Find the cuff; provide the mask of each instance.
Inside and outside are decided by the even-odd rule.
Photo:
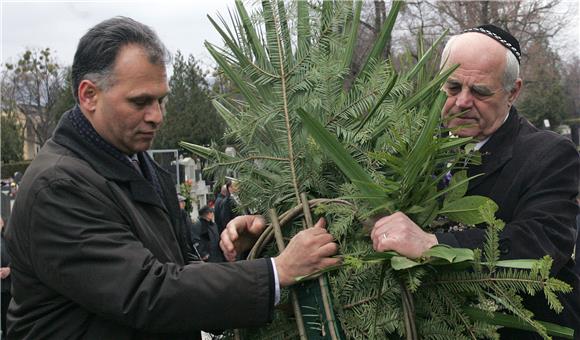
[[[454,234],[455,233],[449,232],[445,233],[441,232],[436,232],[435,235],[439,244],[444,244],[453,247],[460,247],[460,245],[457,239]]]
[[[270,258],[272,266],[272,272],[273,270],[275,285],[274,283],[275,288],[274,303],[275,306],[279,304],[280,300],[280,286],[279,281],[278,274],[275,263],[274,258]]]

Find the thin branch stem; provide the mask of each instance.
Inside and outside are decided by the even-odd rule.
[[[303,319],[297,294],[295,288],[291,288],[291,299],[296,321],[297,327],[299,332],[299,336],[301,340],[307,340],[306,330]],[[270,218],[272,222],[272,226],[274,230],[279,253],[282,253],[285,248],[285,244],[283,239],[279,221],[278,217],[274,209],[270,209],[269,212]]]
[[[276,42],[278,47],[280,74],[285,122],[287,133],[288,153],[293,184],[297,202],[300,205],[300,193],[294,161],[294,154],[292,136],[288,106],[288,100],[286,92],[286,75],[284,69],[284,57],[280,40],[281,34],[276,34]],[[277,15],[273,13],[274,24],[277,32],[281,30]]]
[[[456,312],[459,317],[460,320],[468,331],[472,339],[476,340],[477,338],[473,332],[472,329],[472,325],[465,318],[462,312],[456,309],[452,302],[450,301],[449,300],[447,295],[446,294],[442,294],[443,299],[448,303],[446,304]]]
[[[330,338],[332,340],[338,340],[336,324],[334,313],[331,304],[330,291],[326,275],[323,275],[318,278],[322,299],[325,315],[326,313],[326,321],[328,326]],[[306,193],[302,193],[300,197],[302,202],[303,212],[305,221],[308,228],[313,228],[313,221],[311,213],[308,199]]]

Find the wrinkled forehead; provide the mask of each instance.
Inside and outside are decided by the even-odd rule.
[[[506,64],[506,57],[507,49],[497,41],[482,34],[476,33],[464,33],[454,38],[449,47],[449,53],[444,67],[448,67],[452,65],[459,64],[459,68],[456,73],[463,71],[486,74],[494,78],[503,74]]]

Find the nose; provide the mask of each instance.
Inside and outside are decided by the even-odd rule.
[[[473,96],[469,88],[464,88],[458,95],[457,93],[455,104],[459,109],[463,110],[471,108],[473,104]]]
[[[158,125],[162,123],[164,116],[164,108],[162,104],[157,101],[156,101],[151,105],[150,105],[144,117],[146,122]]]

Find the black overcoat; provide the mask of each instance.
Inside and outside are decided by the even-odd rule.
[[[496,216],[507,223],[500,235],[500,250],[502,259],[537,259],[549,254],[553,260],[552,274],[573,286],[575,292],[559,297],[563,300],[564,310],[562,314],[558,315],[551,311],[541,292],[534,297],[526,297],[525,304],[535,315],[536,319],[560,324],[580,329],[580,296],[579,273],[573,272],[574,262],[572,255],[577,235],[576,216],[578,212],[578,206],[576,202],[580,169],[580,159],[575,146],[569,139],[550,131],[537,129],[512,109],[507,120],[491,137],[481,149],[482,161],[480,165],[472,166],[468,169],[468,176],[483,175],[470,181],[467,195],[480,195],[492,198],[500,206]],[[476,228],[457,232],[437,234],[438,241],[455,247],[482,248],[485,238],[485,229]],[[522,339],[530,339],[535,337],[528,333],[517,334]],[[514,338],[516,335],[504,333],[503,338]]]

